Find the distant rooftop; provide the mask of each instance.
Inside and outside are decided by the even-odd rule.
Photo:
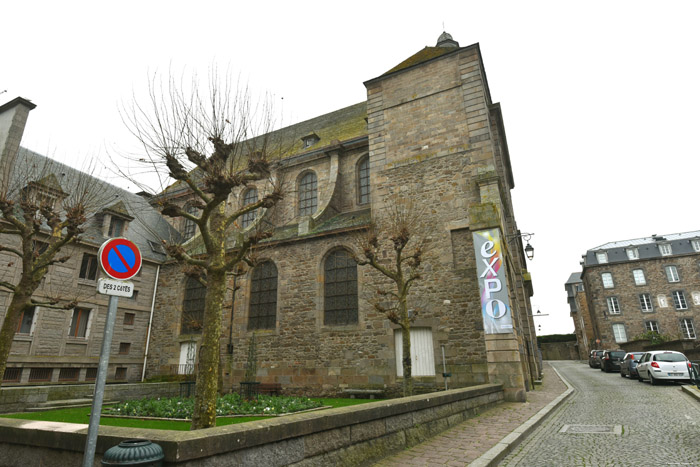
[[[589,251],[605,250],[615,248],[622,248],[632,246],[638,246],[648,244],[652,244],[660,242],[668,242],[687,239],[700,238],[700,230],[688,232],[659,235],[653,234],[653,236],[634,239],[610,242],[591,249]]]

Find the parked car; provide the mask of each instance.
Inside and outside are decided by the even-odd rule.
[[[676,351],[651,351],[644,354],[637,366],[638,376],[638,380],[642,381],[646,379],[653,385],[659,384],[662,381],[671,381],[690,382],[689,371],[690,363],[684,354]]]
[[[627,351],[621,350],[605,350],[601,358],[601,371],[607,372],[616,371],[620,371],[620,364],[622,359],[625,355]]]
[[[604,351],[602,350],[592,350],[590,355],[589,358],[589,366],[592,368],[600,368],[600,356],[601,358]]]
[[[638,378],[637,365],[644,354],[644,352],[639,352],[635,353],[627,353],[623,358],[621,363],[620,370],[621,377]]]

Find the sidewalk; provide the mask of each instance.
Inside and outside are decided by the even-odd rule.
[[[463,466],[471,463],[475,466],[491,466],[493,461],[502,459],[519,440],[529,432],[571,392],[548,363],[544,362],[542,385],[537,386],[536,390],[527,393],[527,403],[504,402],[461,424],[427,441],[374,464],[378,467],[443,465],[452,466]]]

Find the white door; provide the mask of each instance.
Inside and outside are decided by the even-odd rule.
[[[432,332],[431,328],[413,328],[411,331],[411,350],[412,376],[435,376],[435,365]],[[403,355],[402,334],[402,330],[395,330],[395,345],[397,376],[403,377],[403,367],[402,363]]]
[[[181,347],[178,371],[178,374],[194,374],[194,366],[196,359],[196,342],[189,341],[181,343]]]

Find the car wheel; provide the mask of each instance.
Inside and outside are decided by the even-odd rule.
[[[649,381],[651,385],[658,385],[659,382],[654,378],[651,372],[649,372]]]

